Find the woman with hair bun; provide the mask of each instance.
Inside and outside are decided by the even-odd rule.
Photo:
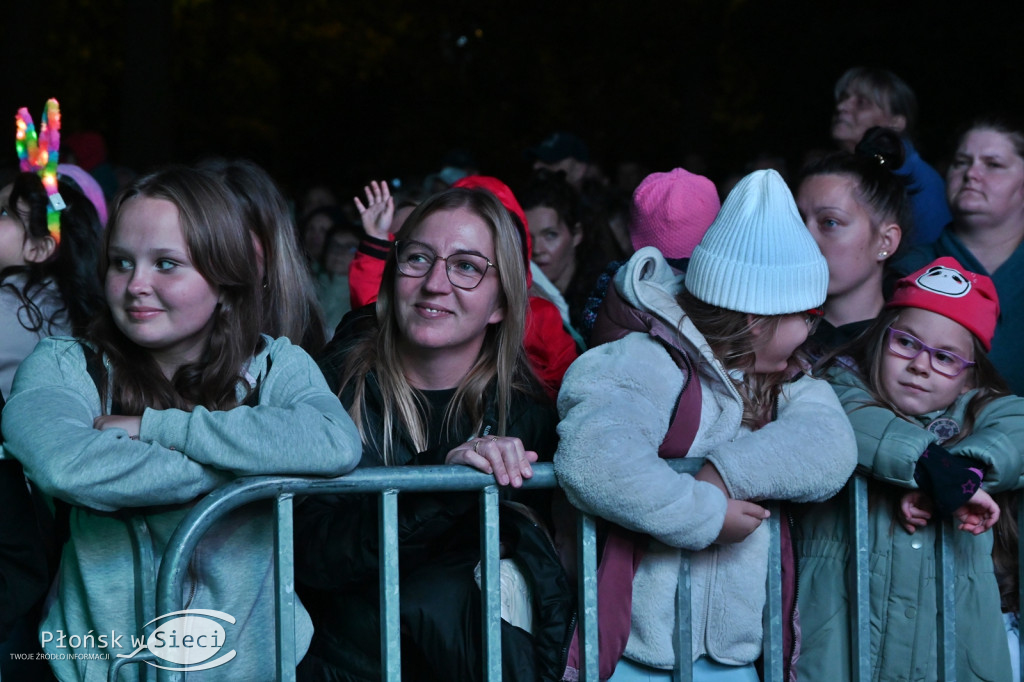
[[[911,228],[911,218],[903,180],[893,173],[903,163],[903,148],[899,136],[891,130],[875,126],[866,133],[854,152],[837,152],[815,162],[803,169],[797,184],[796,202],[804,222],[828,262],[829,268],[828,294],[824,304],[824,320],[808,343],[812,355],[820,355],[850,340],[866,329],[882,309],[884,303],[883,284],[887,264],[906,239]]]

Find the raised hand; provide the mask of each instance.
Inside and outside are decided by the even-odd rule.
[[[388,240],[394,216],[394,202],[387,183],[382,181],[372,181],[364,189],[366,197],[366,205],[356,196],[354,201],[360,215],[364,231],[370,236],[379,239]]]

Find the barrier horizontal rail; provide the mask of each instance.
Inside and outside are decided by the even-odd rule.
[[[446,466],[362,468],[342,477],[330,479],[283,476],[242,477],[213,491],[194,506],[169,540],[155,586],[142,586],[145,594],[155,593],[156,613],[170,613],[183,609],[182,586],[191,556],[202,537],[219,518],[236,508],[260,500],[275,499],[276,655],[276,676],[285,682],[294,680],[294,563],[292,529],[293,497],[300,495],[375,493],[379,495],[381,546],[381,656],[384,679],[394,682],[401,680],[398,613],[397,514],[398,494],[412,492],[478,491],[481,496],[482,593],[486,680],[496,682],[501,680],[500,635],[500,595],[498,553],[498,489],[492,476],[466,467]],[[596,525],[592,516],[580,513],[578,528],[579,593],[578,606],[582,656],[580,681],[598,681],[596,559]],[[782,680],[781,568],[779,561],[780,514],[773,513],[769,521],[774,570],[769,570],[765,631],[766,680]],[[678,624],[676,681],[687,682],[692,679],[690,655],[689,599],[677,599]],[[558,487],[551,463],[534,464],[534,476],[524,482],[524,489],[548,489]],[[697,473],[703,459],[665,460],[676,472]],[[185,680],[183,672],[156,669],[158,682]],[[683,587],[689,586],[689,560],[684,554],[680,576]],[[143,656],[129,662],[143,663]]]

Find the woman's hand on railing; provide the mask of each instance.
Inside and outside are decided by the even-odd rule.
[[[979,489],[966,503],[954,512],[954,518],[959,522],[958,529],[977,535],[988,530],[998,521],[1000,514],[1000,507],[986,491]]]
[[[537,452],[525,450],[520,438],[510,437],[486,436],[479,438],[475,438],[451,450],[446,457],[445,464],[460,464],[472,467],[486,473],[493,474],[498,484],[520,487],[525,479],[531,478],[533,474],[531,463],[538,460]]]

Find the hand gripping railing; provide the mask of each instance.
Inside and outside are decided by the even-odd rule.
[[[848,579],[850,599],[851,663],[851,679],[863,682],[871,680],[871,654],[869,562],[870,544],[868,521],[868,478],[856,473],[847,485],[851,533],[851,558],[848,564]],[[937,664],[938,680],[945,682],[956,681],[957,645],[955,602],[955,560],[953,548],[955,529],[952,522],[947,520],[941,524],[935,539],[937,624]],[[1024,586],[1024,543],[1018,545],[1019,585]],[[1018,519],[1024,519],[1024,494],[1019,499]],[[1024,661],[1024,638],[1020,638],[1019,661]],[[1024,673],[1019,679],[1024,682]]]
[[[166,614],[182,610],[182,587],[189,561],[202,536],[222,517],[235,508],[259,500],[275,498],[274,552],[276,585],[276,678],[285,681],[295,680],[293,512],[293,496],[348,493],[375,493],[379,495],[381,642],[382,676],[389,682],[401,681],[397,521],[398,495],[403,492],[479,491],[481,510],[481,578],[484,643],[484,677],[490,682],[501,681],[498,491],[493,476],[460,466],[405,467],[359,469],[344,477],[329,479],[264,476],[238,479],[210,493],[193,508],[169,540],[160,568],[156,588],[156,614]],[[578,514],[579,620],[582,655],[580,681],[598,682],[596,525],[592,515]],[[782,681],[782,623],[779,513],[775,507],[770,518],[771,551],[768,575],[768,599],[764,619],[765,679],[772,682]],[[684,552],[677,595],[676,680],[686,682],[692,679],[688,553]],[[524,483],[524,489],[548,489],[558,487],[551,464],[535,464],[533,477]],[[675,471],[695,473],[704,461],[698,459],[665,460]],[[184,680],[182,672],[158,669],[156,678],[161,682]],[[129,660],[139,664],[155,658],[147,652]],[[116,679],[117,669],[112,669],[110,679]],[[121,666],[130,659],[118,659]]]

